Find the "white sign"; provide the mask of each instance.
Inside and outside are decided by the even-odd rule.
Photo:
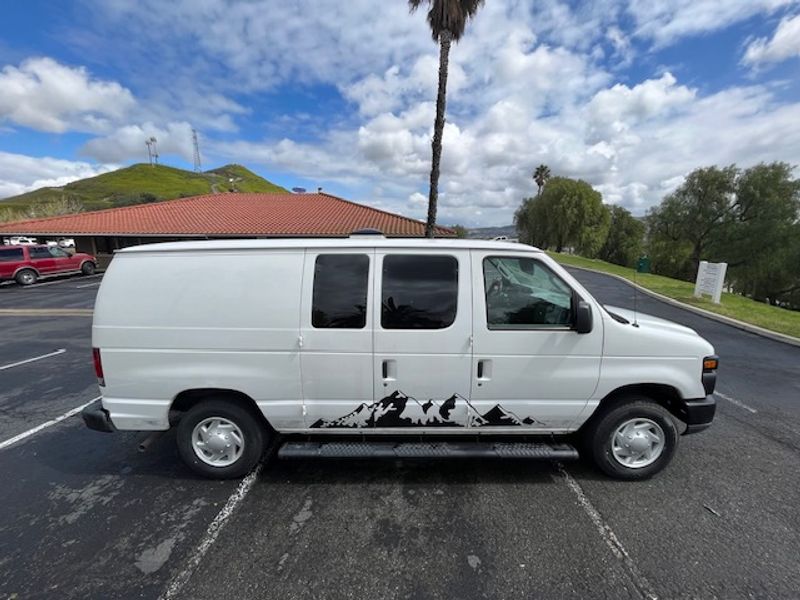
[[[719,304],[723,287],[727,267],[727,263],[710,263],[706,261],[701,261],[699,265],[694,293],[694,297],[700,297],[704,294],[711,295],[713,302]]]

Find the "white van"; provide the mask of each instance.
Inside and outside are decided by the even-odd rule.
[[[279,447],[279,457],[440,457],[577,458],[579,445],[607,475],[638,480],[664,469],[676,450],[679,435],[708,428],[714,416],[717,360],[712,346],[688,327],[598,303],[571,275],[540,250],[520,244],[474,240],[387,239],[377,234],[346,239],[239,240],[167,243],[132,247],[117,252],[103,279],[94,308],[93,337],[95,367],[104,399],[83,412],[86,423],[92,429],[164,431],[176,425],[179,454],[196,473],[215,478],[241,477],[259,461],[267,447]]]

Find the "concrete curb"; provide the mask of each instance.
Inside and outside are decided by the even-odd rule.
[[[593,269],[560,263],[563,268],[572,268],[605,275],[619,280],[647,295],[671,305],[708,318],[769,339],[795,346],[800,347],[800,338],[776,332],[748,323],[744,322],[684,303],[650,290],[619,275]]]

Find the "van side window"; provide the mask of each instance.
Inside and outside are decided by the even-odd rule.
[[[20,261],[24,258],[22,248],[18,248],[16,249],[0,249],[0,262],[16,261]]]
[[[532,329],[570,326],[572,322],[572,289],[542,263],[534,259],[525,257],[486,257],[483,262],[484,282],[488,329]]]
[[[48,251],[51,256],[57,258],[70,257],[65,251],[60,248],[54,246],[52,247],[48,247]]]
[[[52,257],[47,247],[35,246],[31,246],[29,249],[30,259],[48,259]]]
[[[458,283],[458,262],[455,257],[438,255],[386,255],[383,260],[381,325],[385,329],[442,329],[448,327],[454,322],[457,309]]]
[[[368,283],[369,256],[361,254],[329,254],[316,256],[312,302],[312,325],[316,328],[339,328],[360,329],[365,327]]]

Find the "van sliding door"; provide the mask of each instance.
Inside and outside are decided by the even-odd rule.
[[[465,251],[435,252],[410,249],[376,252],[376,277],[373,302],[375,317],[375,347],[374,370],[375,391],[374,426],[377,430],[397,430],[404,433],[428,432],[439,433],[455,432],[467,425],[470,384],[472,307],[469,253]]]
[[[373,311],[369,299],[374,277],[374,249],[321,250],[307,249],[304,266],[303,295],[300,320],[301,346],[301,368],[306,428],[339,431],[359,429],[371,426],[369,406],[373,403]]]

